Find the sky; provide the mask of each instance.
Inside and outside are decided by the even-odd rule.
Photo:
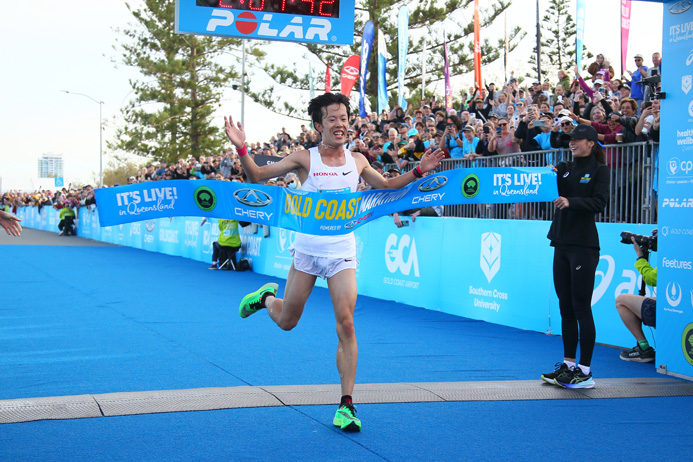
[[[0,76],[0,185],[2,191],[13,189],[32,190],[37,187],[37,160],[44,154],[63,154],[65,183],[93,184],[98,177],[100,153],[99,130],[99,104],[91,99],[103,102],[103,168],[114,160],[105,143],[113,139],[117,128],[123,124],[121,110],[132,96],[129,80],[141,80],[137,71],[121,64],[117,41],[123,38],[119,31],[135,21],[122,1],[86,2],[82,0],[38,0],[33,2],[9,2],[3,7],[5,21],[0,31],[5,70]],[[585,0],[587,13],[585,45],[595,54],[604,53],[618,72],[620,68],[620,0]],[[649,65],[651,53],[661,50],[662,4],[633,1],[628,66],[633,71],[632,56],[641,52]],[[277,115],[245,98],[245,128],[249,141],[265,141],[285,127],[289,133],[298,133],[303,121]],[[528,57],[533,46],[536,13],[534,0],[515,0],[507,11],[508,28],[519,24],[528,34],[509,58],[509,68],[526,69]],[[291,64],[305,52],[296,44],[276,42],[269,49],[268,62],[281,63],[291,55]],[[241,93],[230,89],[224,95],[221,108],[215,115],[214,122],[222,126],[224,113],[240,119]],[[501,82],[503,77],[502,63],[498,62],[484,66],[483,77],[486,82]],[[278,92],[289,100],[297,101],[302,97],[286,87]],[[470,74],[456,78],[452,84],[470,86],[474,77]],[[494,38],[502,36],[502,20],[492,32]],[[265,78],[256,70],[249,70],[255,80]],[[62,90],[84,94],[88,97],[64,93]],[[545,8],[549,0],[540,0],[540,8]],[[130,0],[131,5],[139,5],[141,0]]]

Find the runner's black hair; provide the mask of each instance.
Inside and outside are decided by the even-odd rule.
[[[318,123],[322,125],[322,120],[327,107],[333,104],[342,104],[346,106],[348,120],[350,117],[351,110],[349,99],[344,95],[340,93],[329,93],[329,92],[312,99],[309,104],[308,109],[308,113],[314,125]]]

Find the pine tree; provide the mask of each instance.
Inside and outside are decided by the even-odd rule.
[[[569,0],[549,0],[549,5],[541,21],[541,81],[546,80],[550,75],[554,75],[560,68],[570,73],[576,63],[575,54],[576,39],[577,33],[576,25],[572,16],[569,12],[572,7]],[[534,80],[538,75],[537,62],[537,49],[536,44],[529,59],[533,73],[529,77]],[[583,45],[582,56],[582,63],[594,55]]]
[[[181,158],[210,154],[220,150],[225,140],[222,127],[210,124],[212,113],[218,107],[223,90],[238,74],[232,66],[223,66],[219,64],[220,57],[231,48],[240,48],[240,40],[176,34],[174,30],[175,3],[171,0],[146,0],[140,9],[129,8],[137,22],[136,26],[121,31],[127,39],[122,45],[123,63],[138,68],[144,80],[130,81],[135,97],[122,110],[125,126],[117,131],[115,140],[108,143],[110,149],[115,149],[161,161],[174,162]],[[262,56],[261,51],[251,47],[251,55]]]
[[[418,106],[422,76],[421,56],[424,35],[428,37],[427,54],[427,84],[443,79],[443,37],[446,30],[451,73],[457,76],[474,70],[473,47],[473,0],[446,0],[445,4],[432,0],[420,0],[409,6],[409,28],[410,34],[405,83],[407,90],[406,97]],[[305,49],[326,66],[329,61],[332,71],[332,87],[339,88],[339,73],[344,61],[351,55],[360,55],[361,36],[365,23],[369,20],[386,35],[387,51],[392,58],[388,60],[387,69],[390,102],[396,101],[397,77],[397,17],[399,8],[406,3],[401,0],[356,0],[355,43],[349,47],[304,44]],[[268,65],[264,69],[276,83],[309,93],[309,72],[299,72],[296,67]],[[248,93],[252,98],[275,112],[297,117],[305,117],[305,110],[279,100],[273,86],[259,91],[253,89]],[[510,5],[510,0],[484,0],[480,9],[480,23],[482,31],[490,26]],[[377,89],[377,32],[368,66],[370,77],[365,91],[372,107],[376,107]],[[500,58],[504,49],[504,39],[500,38],[495,41],[484,39],[481,48],[483,63],[487,64]],[[508,33],[510,51],[515,48],[525,34],[517,27]]]

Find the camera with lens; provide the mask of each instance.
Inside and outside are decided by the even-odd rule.
[[[633,244],[631,238],[635,238],[635,243],[642,248],[646,250],[657,251],[657,229],[654,229],[651,236],[640,235],[625,231],[621,233],[621,243],[628,244]]]

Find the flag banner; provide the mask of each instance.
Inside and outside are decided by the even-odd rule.
[[[424,35],[422,43],[421,70],[422,74],[421,81],[421,100],[425,99],[425,89],[427,77],[427,68],[426,64],[427,58],[427,53],[428,37]]]
[[[504,71],[505,81],[508,82],[507,74],[508,60],[509,52],[509,48],[507,28],[507,12],[505,12],[504,15],[504,67]]]
[[[451,84],[449,68],[449,62],[447,48],[446,34],[444,34],[444,69],[445,101],[446,111],[449,113],[453,108],[453,102]]]
[[[400,189],[392,190],[371,190],[355,193],[316,193],[273,186],[221,181],[170,180],[135,184],[95,190],[100,226],[109,226],[158,218],[181,216],[199,216],[249,221],[316,235],[329,235],[344,234],[374,219],[397,212],[436,205],[534,202],[546,202],[554,200],[558,195],[555,171],[548,167],[502,168],[456,169],[425,177]]]
[[[630,27],[631,5],[631,0],[621,0],[621,75],[625,75],[625,70],[627,59],[627,53]],[[612,79],[616,77],[611,76]]]
[[[384,35],[381,29],[378,29],[378,102],[377,100],[378,113],[380,113],[384,110],[388,109],[388,100],[389,100],[387,88],[387,69],[386,67],[388,55]]]
[[[408,7],[405,5],[400,8],[398,16],[398,105],[405,111],[407,110],[408,104],[404,96],[404,83],[406,67],[406,62],[408,50],[408,34],[409,12]]]
[[[326,93],[331,92],[331,76],[330,63],[328,62],[327,64],[325,82],[325,91]]]
[[[341,93],[347,97],[349,97],[354,86],[360,74],[360,57],[357,55],[352,55],[343,64],[341,75]]]
[[[474,76],[476,88],[480,89],[483,88],[481,69],[482,63],[481,56],[480,33],[479,4],[479,0],[475,0],[474,9]]]
[[[313,65],[309,64],[309,77],[310,93],[310,97],[311,101],[315,96],[315,88],[313,75],[312,66]]]
[[[584,1],[585,0],[577,0],[576,5],[576,63],[578,70],[582,69],[581,65],[582,57],[583,45],[585,22],[586,7]]]
[[[372,21],[368,21],[365,25],[362,39],[360,74],[359,90],[360,96],[359,111],[360,117],[366,117],[367,114],[365,102],[366,96],[366,89],[368,66],[374,38],[374,25]]]

